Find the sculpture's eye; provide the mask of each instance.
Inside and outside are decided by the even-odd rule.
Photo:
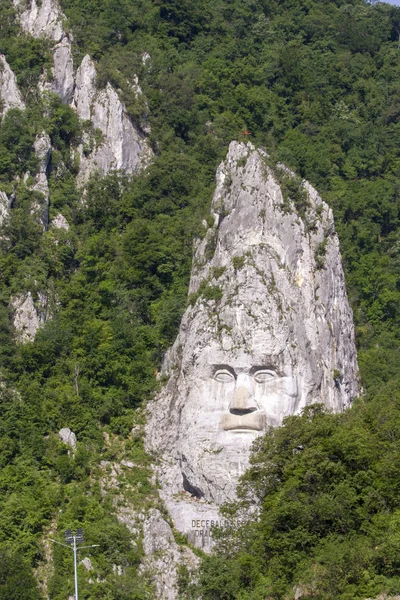
[[[270,381],[276,377],[276,373],[273,371],[265,369],[266,370],[261,370],[257,371],[254,375],[254,378],[257,383],[265,383]]]
[[[214,375],[214,379],[219,382],[226,383],[228,383],[234,381],[234,376],[230,371],[223,369],[217,371]]]

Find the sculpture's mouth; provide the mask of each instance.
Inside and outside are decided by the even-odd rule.
[[[265,429],[266,419],[265,413],[261,412],[252,412],[254,413],[243,414],[241,415],[229,413],[223,415],[220,422],[220,429],[224,431],[262,431]]]

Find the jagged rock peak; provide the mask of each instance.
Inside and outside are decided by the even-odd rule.
[[[59,213],[52,219],[51,223],[52,227],[66,231],[69,231],[69,224],[66,218],[60,213]]]
[[[86,55],[77,71],[76,78],[76,84],[73,103],[80,118],[86,120],[90,120],[94,128],[100,130],[103,135],[103,139],[89,154],[85,154],[82,147],[80,151],[81,162],[78,182],[83,185],[95,170],[106,174],[112,170],[121,170],[127,174],[135,173],[148,164],[152,156],[152,152],[144,135],[137,130],[132,123],[127,113],[124,105],[110,83],[102,90],[96,91],[96,72],[94,64],[90,57]]]
[[[210,523],[218,519],[218,506],[234,497],[238,478],[247,467],[252,441],[269,427],[280,425],[285,416],[300,413],[308,404],[320,402],[336,413],[344,410],[358,394],[358,370],[351,309],[348,303],[338,241],[331,211],[310,184],[303,182],[292,200],[283,193],[279,178],[294,176],[282,167],[278,176],[267,164],[267,155],[250,144],[231,142],[226,160],[218,167],[216,188],[212,203],[213,226],[197,246],[190,282],[190,304],[183,317],[178,338],[165,360],[163,370],[170,377],[167,386],[150,405],[147,429],[147,447],[161,458],[158,474],[161,482],[161,495],[177,528],[204,546]]]
[[[37,180],[34,189],[48,196],[49,191],[47,177],[47,172],[50,160],[51,152],[51,141],[49,135],[44,131],[39,135],[37,136],[34,145],[35,154],[38,160],[38,169]]]
[[[60,8],[56,0],[42,0],[39,4],[34,0],[13,0],[13,3],[19,15],[21,27],[23,31],[37,38],[41,37],[50,39],[56,42],[60,42],[64,36],[63,21],[65,17]]]
[[[96,92],[96,71],[94,63],[89,55],[85,55],[79,68],[77,69],[73,105],[76,109],[78,116],[83,120],[90,120],[91,116],[91,105]]]
[[[16,77],[14,73],[11,69],[4,55],[0,54],[0,101],[1,116],[4,116],[9,109],[14,108],[24,109],[25,106],[18,88]]]
[[[68,104],[72,101],[74,86],[73,62],[70,37],[65,33],[63,24],[66,18],[56,0],[42,0],[39,7],[36,0],[30,0],[27,6],[24,0],[13,0],[13,2],[18,14],[22,30],[36,38],[44,38],[49,39],[55,42],[53,49],[53,57],[52,80],[50,84],[46,83],[42,84],[42,90],[49,90],[59,95],[62,101]]]
[[[53,53],[53,81],[50,89],[59,96],[63,103],[70,104],[73,98],[74,84],[75,84],[74,80],[73,63],[71,45],[70,41],[68,37],[64,37],[55,47]]]

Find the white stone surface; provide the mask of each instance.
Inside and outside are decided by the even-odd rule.
[[[14,73],[11,69],[4,55],[0,54],[0,90],[1,112],[1,116],[4,116],[9,109],[16,108],[23,110],[25,106],[18,88],[16,77]]]
[[[35,306],[31,292],[30,291],[25,294],[20,294],[10,299],[10,304],[14,311],[14,317],[13,322],[16,332],[18,341],[22,343],[33,341],[37,331],[41,325],[45,322],[47,310],[47,296],[42,293],[38,293],[38,299]]]
[[[36,139],[34,145],[35,152],[38,160],[38,170],[35,179],[34,185],[30,188],[32,191],[39,192],[43,197],[42,201],[35,201],[32,207],[32,213],[37,215],[43,227],[44,232],[47,229],[49,216],[49,189],[47,175],[51,154],[51,144],[50,137],[44,131]]]
[[[73,104],[80,119],[85,120],[90,120],[91,116],[91,110],[92,102],[96,93],[96,71],[94,63],[89,55],[85,55],[76,73],[76,82],[74,94]]]
[[[170,525],[165,521],[160,512],[156,509],[151,509],[147,517],[143,523],[143,548],[146,556],[142,564],[142,569],[150,573],[154,573],[154,580],[157,596],[160,600],[174,600],[178,597],[177,592],[178,573],[179,565],[185,565],[190,571],[195,569],[199,565],[199,560],[190,549],[184,546],[179,546],[175,541]]]
[[[60,97],[63,103],[68,104],[72,101],[74,89],[74,74],[72,53],[70,40],[66,35],[55,47],[53,51],[54,66],[53,67],[53,82],[51,87],[52,91]]]
[[[113,573],[118,576],[122,576],[123,574],[123,568],[121,565],[113,564],[112,567]]]
[[[190,294],[196,293],[201,285],[220,289],[220,300],[206,300],[202,295],[185,311],[177,340],[165,359],[163,370],[170,377],[167,386],[150,405],[147,429],[147,448],[159,456],[158,476],[161,484],[161,495],[177,528],[193,538],[192,520],[218,519],[218,506],[234,497],[237,480],[247,467],[252,441],[270,426],[279,426],[286,415],[298,414],[310,403],[321,402],[334,412],[340,412],[349,406],[358,393],[358,371],[351,309],[348,304],[337,235],[334,228],[332,212],[308,183],[304,183],[309,205],[306,219],[298,215],[293,204],[284,201],[278,181],[266,164],[264,153],[249,144],[232,142],[226,160],[219,166],[212,210],[215,224],[197,246],[190,283]],[[321,250],[323,241],[326,245],[323,266],[317,264],[316,256]],[[204,547],[210,540],[193,539],[196,544]],[[192,494],[191,502],[182,493],[183,489]]]
[[[75,451],[76,447],[77,442],[75,433],[70,430],[72,429],[66,428],[62,428],[58,433],[58,434],[60,441],[69,446]]]
[[[36,0],[13,0],[13,3],[20,16],[20,22],[22,30],[36,38],[43,37],[59,42],[63,38],[64,34],[62,22],[65,18],[58,4],[55,0],[42,0],[39,6]]]
[[[0,225],[1,225],[6,222],[9,216],[11,206],[10,201],[7,195],[4,191],[0,191]]]
[[[54,227],[58,229],[62,229],[66,231],[70,230],[69,229],[69,224],[66,218],[60,213],[53,218],[50,224]]]
[[[70,103],[72,99],[74,86],[73,69],[73,64],[70,37],[65,33],[63,23],[66,18],[56,0],[41,0],[40,5],[34,0],[28,0],[27,6],[24,0],[13,0],[13,3],[17,10],[22,30],[36,38],[44,38],[52,40],[55,44],[53,48],[53,58],[52,81],[50,87],[51,91],[58,94],[61,99],[64,103]],[[49,87],[42,81],[41,89],[45,90]]]
[[[93,570],[92,562],[91,561],[89,557],[86,557],[82,559],[79,564],[81,564],[89,571]]]
[[[126,108],[109,82],[104,90],[96,91],[96,73],[93,61],[86,55],[77,71],[73,104],[79,117],[84,120],[90,120],[94,128],[99,130],[104,138],[95,145],[91,152],[85,154],[83,146],[80,147],[80,171],[78,177],[79,184],[84,185],[92,173],[97,171],[106,174],[113,170],[121,170],[127,174],[135,173],[146,166],[152,158],[152,152],[144,135],[137,131],[126,113]]]

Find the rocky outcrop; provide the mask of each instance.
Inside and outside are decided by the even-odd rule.
[[[18,88],[15,74],[11,69],[4,55],[0,54],[0,114],[2,118],[10,108],[15,108],[24,109],[25,106]]]
[[[35,183],[30,189],[35,192],[38,192],[42,197],[40,200],[35,198],[32,209],[32,213],[36,214],[43,227],[44,232],[47,229],[49,217],[49,189],[47,176],[51,154],[51,143],[50,138],[44,131],[42,134],[36,138],[34,145],[36,156],[38,160],[38,171],[35,177]]]
[[[75,433],[73,432],[68,428],[62,428],[58,433],[58,434],[60,441],[66,445],[70,446],[73,451],[74,449],[75,451],[77,442]]]
[[[36,38],[42,37],[50,39],[57,42],[61,40],[64,35],[62,21],[65,18],[58,4],[55,0],[42,0],[39,4],[34,0],[13,0],[14,7],[16,8],[19,15],[22,30]]]
[[[53,53],[54,64],[53,69],[53,81],[51,90],[59,96],[64,104],[68,104],[72,101],[74,88],[74,81],[73,62],[71,50],[71,44],[69,38],[65,36],[55,47]]]
[[[36,303],[33,299],[32,293],[30,291],[25,294],[20,294],[11,298],[10,302],[11,306],[14,311],[14,317],[13,322],[16,333],[17,340],[22,343],[33,341],[37,331],[46,320],[47,306],[47,297],[44,293],[39,293]]]
[[[11,206],[11,201],[7,195],[4,191],[0,191],[0,225],[1,225],[6,222],[9,216],[9,214]]]
[[[29,0],[27,8],[23,0],[13,0],[23,31],[35,37],[53,40],[53,64],[51,82],[46,81],[46,76],[42,77],[39,86],[42,92],[49,90],[57,94],[63,102],[76,108],[79,117],[83,120],[90,120],[93,128],[99,130],[102,139],[95,139],[87,133],[83,143],[79,149],[80,161],[80,170],[77,183],[84,185],[92,174],[97,171],[105,175],[112,170],[120,170],[127,174],[133,174],[147,165],[151,158],[152,152],[143,133],[134,127],[118,94],[109,83],[104,90],[96,90],[96,72],[94,64],[89,55],[85,56],[74,78],[74,72],[71,45],[71,36],[65,33],[64,26],[65,17],[56,0],[42,0],[39,6],[35,0]],[[131,87],[138,96],[142,93],[136,76]]]
[[[184,546],[178,546],[174,539],[173,533],[170,526],[162,516],[159,510],[151,508],[143,524],[143,547],[146,557],[142,564],[142,570],[153,576],[157,597],[162,600],[174,600],[177,598],[178,586],[178,570],[180,565],[184,565],[189,572],[195,570],[199,563],[199,560],[190,549]]]
[[[252,441],[270,427],[280,425],[286,416],[300,413],[309,404],[319,402],[335,412],[344,411],[358,394],[358,372],[352,315],[348,302],[338,243],[331,211],[308,182],[302,182],[292,199],[283,193],[278,177],[267,165],[267,155],[250,144],[232,142],[226,159],[217,170],[217,184],[212,204],[213,227],[209,228],[196,250],[190,282],[190,304],[183,317],[178,338],[164,361],[163,372],[170,377],[167,386],[150,405],[147,429],[147,447],[159,457],[158,475],[161,485],[160,493],[176,527],[198,546],[209,549],[213,527],[220,525],[219,506],[234,497],[238,478],[247,467]],[[285,169],[279,177],[293,177]]]
[[[96,70],[93,62],[89,55],[85,55],[80,66],[77,71],[76,76],[76,82],[73,103],[79,117],[83,120],[90,120],[93,100],[96,93]]]
[[[152,152],[144,136],[133,125],[127,114],[126,109],[113,87],[108,83],[105,89],[98,91],[96,87],[96,73],[93,61],[86,54],[76,74],[76,85],[73,104],[76,108],[79,117],[84,120],[90,120],[93,127],[101,132],[102,139],[94,143],[94,147],[89,150],[85,149],[84,144],[80,147],[80,169],[78,180],[80,184],[84,184],[92,173],[96,171],[105,174],[113,170],[120,170],[127,174],[135,173],[147,165],[151,158]]]
[[[39,6],[36,0],[28,0],[28,7],[24,0],[12,0],[18,14],[22,30],[36,38],[43,38],[51,40],[55,43],[53,50],[53,59],[52,79],[49,89],[55,93],[57,93],[64,103],[70,103],[72,99],[74,87],[74,81],[73,64],[70,38],[64,31],[63,23],[65,16],[62,12],[56,0],[42,0]],[[44,89],[47,89],[47,85],[43,85]]]
[[[57,229],[61,229],[67,231],[69,230],[69,224],[66,218],[60,213],[59,213],[52,219],[51,223],[52,227],[56,228]]]

